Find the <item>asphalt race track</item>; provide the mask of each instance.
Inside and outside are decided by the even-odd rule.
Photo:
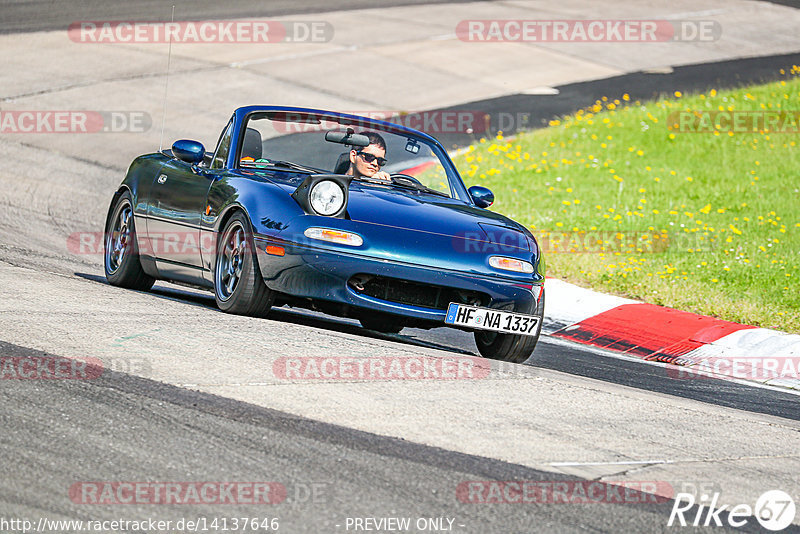
[[[20,382],[3,389],[4,425],[13,423],[17,431],[3,439],[8,482],[0,491],[4,505],[28,515],[63,516],[86,520],[117,519],[118,510],[96,507],[77,514],[51,491],[74,484],[74,480],[152,480],[192,478],[199,480],[251,480],[286,481],[286,502],[270,507],[237,506],[223,509],[226,516],[277,516],[289,532],[335,532],[347,517],[453,517],[465,532],[518,532],[537,531],[583,532],[589,523],[607,531],[650,531],[670,512],[670,500],[651,504],[643,493],[638,505],[585,504],[566,514],[556,506],[545,504],[484,507],[473,504],[453,503],[454,488],[465,480],[519,480],[542,482],[553,480],[552,473],[331,425],[113,372],[96,382],[48,381],[34,389]],[[212,517],[222,515],[219,506],[187,506],[158,510],[158,519],[176,521],[183,517]],[[9,355],[32,355],[31,351],[3,343],[2,348]],[[578,477],[558,476],[559,481],[576,481]],[[41,398],[50,399],[45,407]]]
[[[666,368],[552,338],[547,327],[532,358],[523,366],[483,360],[484,376],[467,380],[311,380],[282,378],[273,369],[280,358],[318,356],[349,358],[461,358],[478,356],[471,335],[459,331],[406,329],[395,336],[366,331],[355,321],[289,308],[274,309],[265,320],[218,312],[211,293],[160,282],[149,292],[126,291],[106,284],[98,251],[75,252],[76,238],[100,231],[110,198],[133,156],[157,148],[166,56],[163,48],[79,45],[64,38],[65,27],[75,20],[165,20],[164,4],[150,1],[73,3],[3,2],[0,17],[1,66],[0,109],[145,109],[154,121],[149,132],[87,135],[0,135],[0,358],[65,359],[88,362],[89,380],[0,380],[0,532],[23,532],[12,520],[83,520],[172,521],[172,527],[104,527],[101,532],[182,532],[196,529],[175,526],[179,520],[208,522],[237,518],[279,519],[279,532],[657,532],[685,530],[666,526],[679,492],[722,505],[753,504],[766,490],[785,490],[800,507],[800,396],[790,391],[725,380],[675,380]],[[214,140],[233,107],[268,96],[347,110],[365,109],[382,92],[342,93],[336,78],[318,87],[293,74],[299,56],[289,47],[264,61],[254,49],[174,48],[165,139],[194,135]],[[316,16],[344,26],[345,44],[327,43],[325,53],[301,48],[310,60],[364,52],[363,61],[389,61],[447,41],[436,21],[458,10],[458,18],[490,18],[496,10],[541,9],[527,2],[326,2],[314,1],[238,2],[231,7],[206,1],[176,6],[176,16],[193,19]],[[80,492],[91,485],[197,483],[267,483],[286,490],[277,503],[91,504]],[[756,32],[772,58],[753,60],[703,50],[660,80],[684,89],[765,78],[776,65],[797,60],[800,44],[767,27]],[[640,72],[621,73],[627,57],[591,67],[585,81],[568,75],[539,84],[562,88],[554,113],[563,113],[606,92],[633,85],[646,94],[659,84]],[[522,503],[470,502],[463,489],[476,480],[484,485],[521,480],[540,487],[601,488],[599,502],[575,504],[536,499]],[[431,109],[469,107],[494,113],[524,111],[541,120],[550,104],[512,90],[502,93],[487,85],[451,88],[454,95],[431,97]],[[676,9],[742,20],[753,17],[751,1],[678,1]],[[369,16],[385,25],[380,49],[362,50],[355,24]],[[554,18],[579,17],[592,7],[578,1],[549,4]],[[759,5],[764,17],[796,23],[788,1]],[[718,516],[725,526],[693,529],[712,532],[764,532],[752,516],[744,527],[732,528],[726,511]],[[405,87],[385,87],[385,109],[398,109],[410,98]],[[366,519],[409,518],[410,528],[380,529]],[[75,526],[45,524],[41,532],[86,532]],[[626,13],[627,2],[606,2],[611,13]],[[230,78],[228,85],[203,79],[220,71]],[[706,510],[691,505],[684,515],[690,521]],[[784,532],[800,532],[800,513]],[[717,78],[704,83],[703,66]],[[554,50],[538,50],[546,64]],[[437,68],[426,71],[433,79],[444,74]],[[634,488],[618,496],[621,483]],[[207,101],[208,113],[195,111]]]

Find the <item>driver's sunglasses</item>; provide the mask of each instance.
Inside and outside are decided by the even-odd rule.
[[[388,163],[386,159],[382,157],[378,157],[373,154],[367,153],[362,151],[358,151],[357,154],[363,158],[365,162],[370,163],[377,160],[377,166],[382,167]]]

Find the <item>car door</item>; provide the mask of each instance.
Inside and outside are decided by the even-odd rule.
[[[161,168],[152,185],[148,217],[148,233],[159,273],[164,277],[193,282],[195,278],[201,278],[200,228],[201,218],[212,181],[212,175],[200,167],[194,168],[189,164],[174,158]]]
[[[208,243],[203,242],[201,234],[201,222],[206,209],[208,193],[214,181],[224,169],[233,124],[231,120],[222,132],[213,157],[199,165],[193,165],[175,158],[164,165],[155,178],[152,186],[148,217],[148,231],[159,274],[167,278],[196,283],[202,283],[209,278],[203,275],[202,253],[208,254]]]

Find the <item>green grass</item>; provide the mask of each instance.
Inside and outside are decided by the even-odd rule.
[[[612,96],[540,130],[480,141],[454,158],[468,185],[483,184],[494,191],[497,201],[492,208],[531,228],[545,250],[548,275],[611,293],[733,321],[800,333],[800,133],[745,132],[683,133],[669,129],[667,117],[675,111],[752,110],[800,111],[800,67],[794,67],[784,82],[697,95],[673,95],[654,102],[630,102],[627,95]]]

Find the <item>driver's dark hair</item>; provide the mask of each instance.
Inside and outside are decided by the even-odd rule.
[[[386,152],[387,148],[386,143],[383,137],[377,133],[372,131],[365,131],[360,134],[365,136],[369,139],[370,143],[376,145],[381,148],[383,148]]]

